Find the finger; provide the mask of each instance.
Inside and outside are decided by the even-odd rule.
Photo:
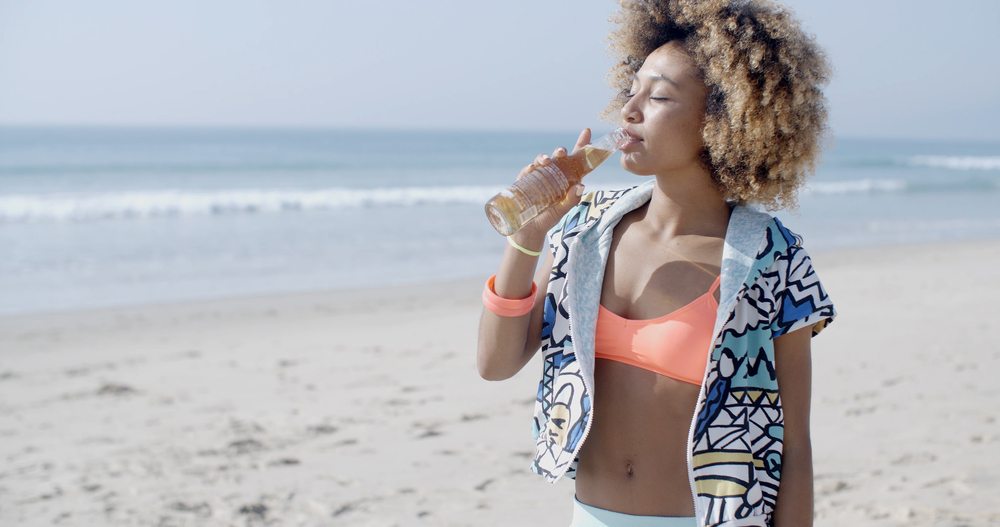
[[[560,206],[567,211],[581,201],[582,195],[585,191],[584,187],[581,183],[570,188],[567,193],[561,201]]]
[[[591,139],[591,132],[590,128],[584,128],[578,138],[574,147],[573,152],[575,153],[581,149],[585,146],[590,143]]]
[[[560,146],[556,148],[553,152],[552,158],[553,157],[565,157],[567,154],[566,148]]]

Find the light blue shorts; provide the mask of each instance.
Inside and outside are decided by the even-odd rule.
[[[572,521],[570,527],[697,527],[696,517],[642,515],[636,515],[613,511],[583,503],[574,495],[574,504]]]

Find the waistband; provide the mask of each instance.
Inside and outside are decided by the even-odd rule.
[[[634,515],[610,510],[583,503],[574,495],[573,517],[570,527],[697,527],[697,522],[695,516],[672,516]]]

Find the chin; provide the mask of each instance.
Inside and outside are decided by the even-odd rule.
[[[632,162],[626,160],[625,156],[620,157],[620,166],[625,170],[637,176],[651,176],[655,175],[655,171]]]

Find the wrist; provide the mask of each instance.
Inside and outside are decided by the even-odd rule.
[[[482,300],[485,307],[497,315],[507,317],[519,317],[527,314],[532,311],[536,297],[537,288],[537,284],[532,282],[530,291],[527,296],[520,298],[508,298],[502,297],[495,292],[495,284],[496,274],[489,277],[485,285],[482,295]]]
[[[529,250],[539,252],[544,248],[545,242],[545,233],[541,234],[526,232],[523,229],[516,232],[508,237],[510,240]]]

